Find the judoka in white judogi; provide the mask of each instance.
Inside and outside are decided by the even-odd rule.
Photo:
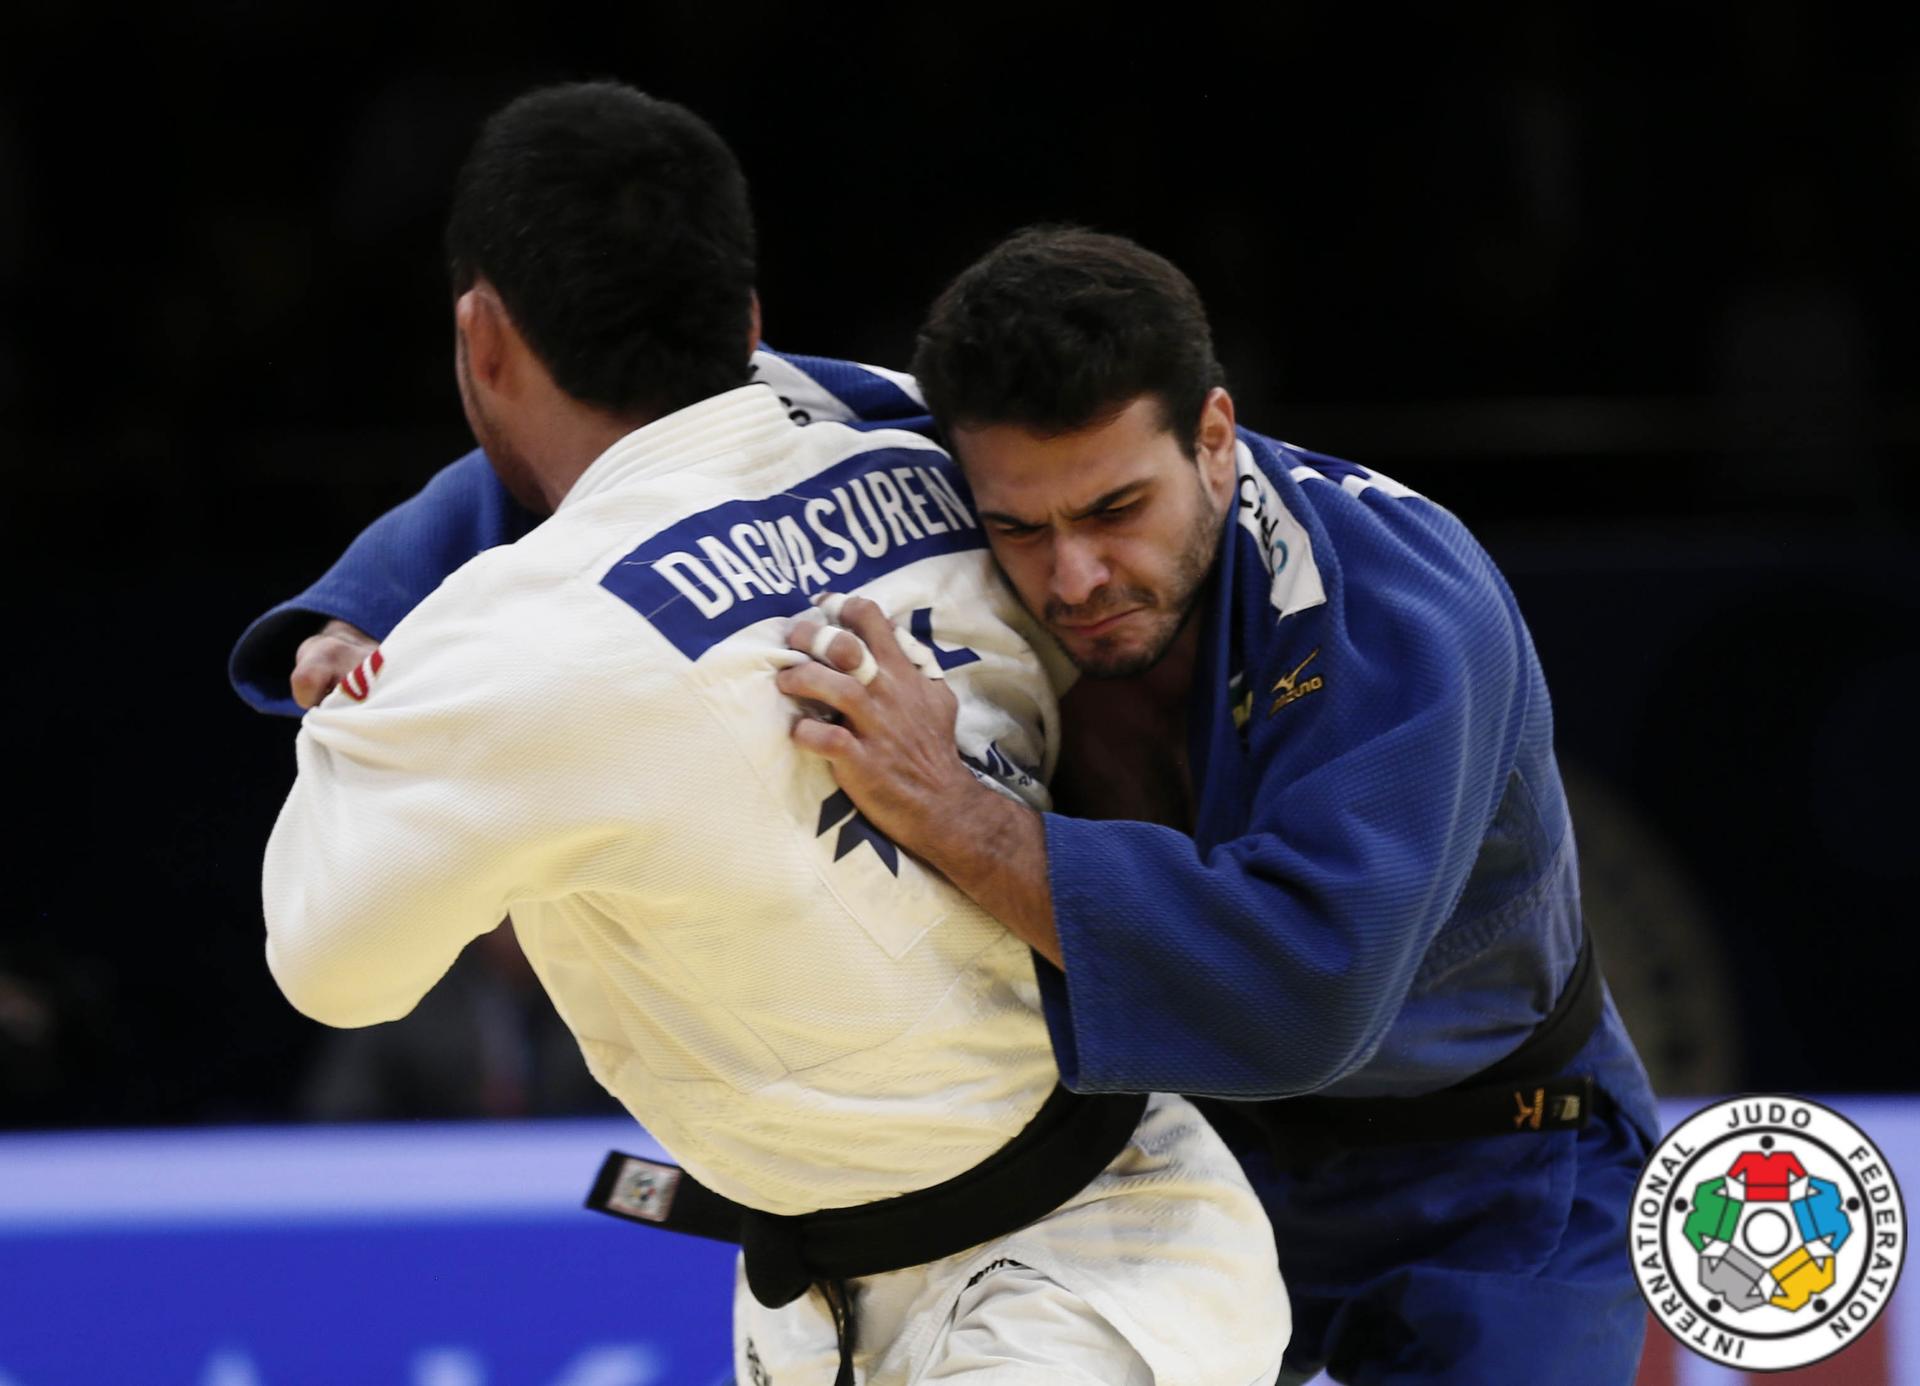
[[[872,1202],[935,1184],[979,1164],[1022,1129],[1058,1081],[1027,948],[864,821],[820,761],[791,749],[792,706],[773,689],[789,622],[817,591],[859,592],[892,611],[959,695],[959,745],[976,772],[1041,808],[1055,735],[1055,694],[1026,617],[994,568],[953,463],[918,435],[795,423],[773,391],[757,383],[703,401],[630,433],[591,465],[548,521],[521,541],[479,555],[401,622],[371,659],[304,720],[297,781],[268,844],[264,875],[269,967],[292,1003],[316,1020],[354,1027],[404,1016],[472,939],[510,912],[526,953],[599,1078],[702,1183],[744,1204],[783,1215]],[[1128,1149],[1082,1194],[1042,1222],[939,1263],[859,1281],[863,1381],[1266,1383],[1276,1374],[1288,1324],[1270,1230],[1234,1159],[1185,1101],[1156,1097]],[[736,1371],[784,1386],[832,1380],[834,1328],[817,1295],[773,1311],[737,1294]],[[1247,1303],[1272,1303],[1272,1315],[1250,1323]]]

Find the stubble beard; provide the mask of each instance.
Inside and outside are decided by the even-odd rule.
[[[1153,613],[1154,625],[1143,646],[1133,650],[1104,650],[1098,637],[1091,652],[1077,653],[1062,642],[1062,649],[1083,677],[1096,681],[1125,679],[1142,674],[1159,664],[1193,615],[1214,562],[1220,518],[1204,495],[1199,514],[1186,538],[1169,592],[1163,595],[1143,589],[1126,589],[1100,605],[1123,608],[1138,605]],[[1050,604],[1042,620],[1051,628],[1064,616],[1066,609]]]

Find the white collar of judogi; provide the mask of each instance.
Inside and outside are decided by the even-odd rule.
[[[637,478],[660,475],[705,463],[714,475],[753,468],[764,450],[797,428],[773,389],[756,382],[713,396],[653,421],[620,439],[587,468],[555,509],[559,509]]]

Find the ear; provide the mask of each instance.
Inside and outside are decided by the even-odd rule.
[[[1196,460],[1204,483],[1218,505],[1224,506],[1233,494],[1237,469],[1237,440],[1235,411],[1231,397],[1223,387],[1214,387],[1203,402],[1196,438]]]
[[[460,295],[455,304],[456,329],[462,351],[468,380],[476,387],[490,393],[500,393],[506,385],[509,372],[513,330],[498,296],[482,280]]]
[[[751,293],[750,304],[750,318],[748,352],[749,358],[759,347],[761,342],[762,324],[762,313],[760,301],[756,290]]]

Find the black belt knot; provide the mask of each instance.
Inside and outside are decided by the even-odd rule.
[[[739,1242],[743,1252],[748,1285],[756,1300],[768,1308],[781,1308],[802,1296],[821,1277],[808,1268],[802,1231],[793,1218],[743,1208],[739,1226]]]

